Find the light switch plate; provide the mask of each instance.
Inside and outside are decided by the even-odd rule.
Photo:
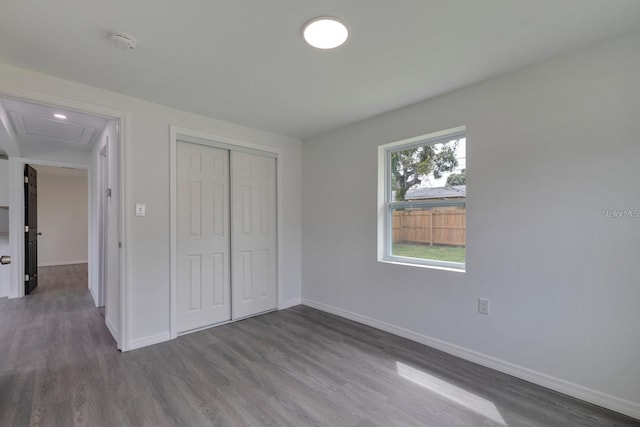
[[[478,301],[478,312],[481,314],[489,315],[489,300],[485,298],[479,298]]]
[[[142,203],[136,203],[136,216],[138,216],[142,217],[146,216],[146,205]]]

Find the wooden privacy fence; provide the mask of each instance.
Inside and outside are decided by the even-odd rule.
[[[433,245],[466,246],[466,208],[446,207],[448,208],[416,209],[409,209],[393,211],[393,242],[419,243]]]

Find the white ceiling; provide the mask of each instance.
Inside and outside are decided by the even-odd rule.
[[[70,149],[82,151],[88,153],[92,150],[96,140],[109,120],[105,118],[50,106],[37,104],[9,98],[0,98],[0,115],[8,118],[10,128],[6,132],[15,138],[22,152],[26,148],[32,152],[36,151],[49,151],[57,149]],[[59,119],[54,117],[55,113],[65,115],[67,119]]]
[[[534,61],[612,36],[640,26],[640,0],[318,0],[312,1],[290,0],[203,0],[186,2],[163,0],[113,0],[109,1],[61,0],[54,2],[13,1],[3,4],[0,16],[0,61],[232,122],[300,138],[305,138],[450,91]],[[312,17],[331,14],[347,22],[351,35],[346,44],[336,50],[322,51],[306,46],[300,35],[302,25]],[[139,41],[136,51],[117,50],[107,39],[112,31],[127,33]]]

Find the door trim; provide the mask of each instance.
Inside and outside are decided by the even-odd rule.
[[[108,154],[110,141],[107,140],[97,152],[98,156],[95,173],[96,185],[92,188],[97,188],[96,200],[97,204],[97,225],[96,248],[99,255],[103,262],[98,265],[97,281],[99,285],[96,306],[100,307],[106,305],[107,268],[108,262],[108,228],[106,224],[105,217],[106,204],[105,201],[105,192],[107,191],[109,174]],[[105,320],[108,318],[105,312]],[[101,141],[95,142],[99,144]]]
[[[116,121],[118,132],[119,192],[120,196],[119,217],[119,241],[123,244],[119,254],[120,268],[119,274],[120,290],[120,329],[117,347],[123,351],[129,350],[130,346],[129,340],[130,320],[127,254],[128,240],[126,214],[128,208],[126,191],[127,187],[126,141],[131,133],[131,113],[106,107],[82,102],[21,88],[17,88],[0,84],[0,96],[46,105],[102,116]],[[43,165],[81,167],[73,163],[43,161],[35,159],[25,159],[12,156],[9,160],[9,174],[10,188],[9,201],[11,207],[22,207],[23,199],[22,191],[16,191],[23,186],[23,177],[20,176],[24,163],[43,164]],[[23,239],[10,238],[10,247],[15,260],[12,264],[11,276],[9,290],[9,298],[18,298],[24,296],[23,282],[24,274],[24,244]],[[13,208],[10,212],[10,235],[19,236],[24,228],[24,216],[22,212],[18,213],[18,209]],[[90,251],[97,243],[91,240]],[[89,177],[89,186],[93,185],[92,177]]]
[[[177,144],[180,140],[212,147],[264,153],[266,156],[278,158],[283,154],[280,149],[239,140],[180,127],[170,124],[170,339],[178,338],[177,325],[177,264],[178,260],[177,251]],[[282,238],[281,216],[283,211],[281,204],[282,167],[278,165],[276,169],[276,245],[277,261],[276,270],[277,292],[277,305],[279,310],[285,305],[282,300],[283,290],[283,281],[280,273],[283,269],[281,264],[283,259],[281,246]]]

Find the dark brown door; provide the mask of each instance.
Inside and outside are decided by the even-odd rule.
[[[36,288],[38,283],[37,262],[37,171],[29,165],[25,165],[25,169],[24,173],[25,177],[24,191],[25,195],[25,256],[25,295],[29,294]]]

